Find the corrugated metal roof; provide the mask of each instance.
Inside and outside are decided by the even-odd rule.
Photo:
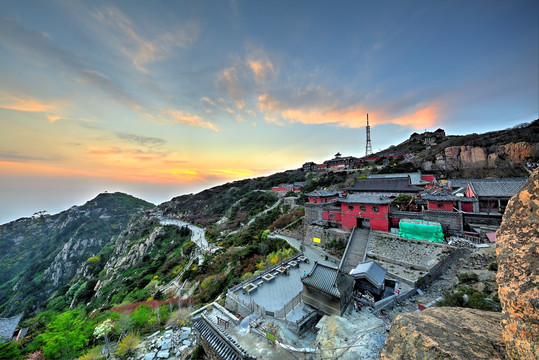
[[[371,261],[359,264],[359,265],[349,273],[355,278],[359,278],[363,277],[367,279],[374,285],[379,288],[383,286],[387,271],[387,270],[374,261]]]

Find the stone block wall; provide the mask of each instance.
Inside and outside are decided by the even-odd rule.
[[[338,240],[346,244],[348,241],[350,236],[350,232],[345,230],[337,229],[325,229],[324,227],[315,225],[311,225],[306,228],[304,240],[304,243],[311,245],[311,244],[322,246],[329,242],[333,240]],[[320,239],[320,243],[313,242],[314,237]]]
[[[462,233],[463,227],[462,214],[457,212],[441,211],[429,210],[423,212],[423,220],[430,221],[438,222],[449,227],[447,229],[450,235],[457,235]]]
[[[323,225],[327,223],[328,222],[323,220],[323,205],[321,204],[311,204],[307,203],[306,205],[305,203],[305,220],[304,220],[306,225],[316,224]]]

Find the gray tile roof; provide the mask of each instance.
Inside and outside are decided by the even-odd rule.
[[[9,341],[11,340],[21,318],[22,318],[23,314],[22,313],[17,315],[10,318],[0,318],[0,343],[4,341]]]
[[[204,338],[215,352],[219,355],[220,359],[227,360],[236,360],[257,359],[251,356],[234,340],[219,327],[204,315],[203,315],[193,319],[193,325],[202,338]]]
[[[390,178],[370,179],[362,179],[356,180],[353,186],[346,189],[350,191],[367,192],[407,192],[405,193],[414,192],[420,192],[421,189],[412,185],[409,177],[394,177]]]
[[[334,296],[340,298],[341,296],[338,286],[342,277],[345,276],[338,269],[316,262],[311,271],[311,272],[301,279],[303,283],[326,293]]]
[[[393,199],[386,198],[379,196],[375,195],[357,194],[351,194],[344,198],[339,201],[343,203],[364,204],[380,204],[380,205],[392,203]]]
[[[322,197],[335,196],[339,194],[339,192],[337,191],[319,190],[315,190],[315,191],[305,194],[308,197]]]
[[[520,191],[526,182],[528,178],[497,178],[495,179],[474,179],[470,181],[470,185],[474,193],[478,197],[495,197],[493,198],[502,197],[511,197]]]
[[[421,172],[413,172],[412,173],[408,173],[386,174],[374,174],[368,175],[368,179],[375,178],[388,178],[405,177],[409,177],[412,185],[424,185],[428,183],[428,182],[422,180],[421,177]]]
[[[421,197],[423,198],[421,199],[432,201],[457,201],[462,199],[462,197],[459,197],[451,195],[425,195]]]
[[[387,270],[374,261],[371,261],[359,264],[359,265],[349,273],[355,278],[364,278],[380,289],[383,286],[387,271]]]

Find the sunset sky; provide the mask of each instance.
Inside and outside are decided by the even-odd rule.
[[[369,113],[374,152],[405,140],[413,132],[443,128],[450,135],[503,129],[538,118],[539,8],[538,1],[238,1],[0,1],[0,224],[42,210],[54,213],[82,203],[105,191],[123,191],[155,203],[236,179],[259,176],[301,166],[306,161],[322,162],[337,153],[362,157],[365,150],[365,113]]]

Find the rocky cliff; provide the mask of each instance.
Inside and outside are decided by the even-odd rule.
[[[0,315],[7,316],[21,312],[32,313],[38,309],[50,295],[68,283],[89,257],[96,255],[99,251],[119,234],[132,216],[140,214],[154,205],[123,193],[107,193],[99,195],[82,206],[74,206],[70,209],[54,215],[39,214],[31,218],[24,218],[0,226]]]
[[[434,155],[434,161],[425,161],[421,164],[425,170],[458,170],[466,168],[495,168],[499,166],[519,164],[523,162],[527,159],[539,156],[539,144],[535,143],[521,142],[511,143],[496,146],[484,147],[466,145],[456,146],[449,146],[445,148],[440,152]]]
[[[393,321],[387,340],[380,354],[380,360],[414,360],[425,359],[434,360],[457,359],[467,360],[472,359],[506,359],[505,352],[502,341],[500,321],[502,317],[500,313],[461,308],[445,308],[431,308],[419,313],[408,313],[400,315]]]
[[[503,311],[503,318],[502,322],[503,336],[509,356],[514,359],[539,359],[539,198],[539,172],[535,171],[521,191],[511,199],[504,215],[502,224],[497,234],[497,247],[498,269],[497,280],[499,288],[499,296]]]

